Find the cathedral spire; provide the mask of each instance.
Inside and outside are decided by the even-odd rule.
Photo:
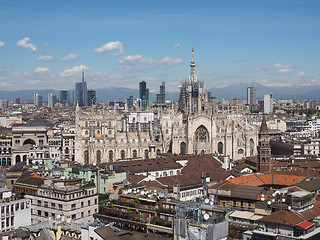
[[[196,67],[194,56],[194,48],[192,45],[192,56],[190,65],[191,69],[191,73],[189,79],[190,82],[197,82],[196,76],[195,73],[195,65]]]

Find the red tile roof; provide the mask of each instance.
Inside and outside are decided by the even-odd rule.
[[[306,230],[310,228],[315,225],[314,223],[307,221],[305,221],[300,223],[296,226],[298,226]]]
[[[253,174],[241,176],[236,178],[228,179],[229,182],[239,185],[257,186],[270,185],[290,186],[300,182],[306,179],[308,177],[302,176],[289,175],[279,174],[261,174],[255,173],[257,174]]]

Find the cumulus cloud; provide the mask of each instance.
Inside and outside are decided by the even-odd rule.
[[[60,75],[62,77],[73,77],[73,76],[81,74],[82,70],[90,70],[87,66],[83,65],[78,65],[80,66],[74,66],[73,68],[67,69],[58,75]]]
[[[285,74],[293,72],[293,70],[288,68],[282,68],[284,69],[280,69],[276,72],[278,73],[283,74]]]
[[[136,65],[144,65],[155,66],[157,65],[161,67],[167,67],[172,65],[181,63],[182,61],[182,59],[178,58],[174,59],[170,57],[166,57],[159,59],[148,58],[141,55],[129,55],[118,60],[119,63],[123,65],[131,66]]]
[[[5,42],[1,41],[0,42],[0,48],[4,47],[5,46]]]
[[[305,72],[301,72],[297,73],[297,76],[304,76],[305,74]]]
[[[50,69],[45,67],[38,67],[32,72],[37,73],[45,73],[50,72]]]
[[[179,43],[175,43],[170,47],[175,48],[177,48],[181,46],[181,44]]]
[[[77,60],[79,59],[79,55],[77,54],[72,54],[72,53],[62,58],[60,58],[60,61],[65,61],[63,62]]]
[[[33,52],[36,52],[37,48],[34,44],[27,42],[31,40],[30,39],[29,37],[25,37],[24,39],[17,41],[17,46],[22,47],[20,48],[24,48]]]
[[[38,60],[41,61],[49,62],[54,60],[54,58],[53,57],[48,55],[46,55],[38,57]]]
[[[114,41],[116,42],[111,42],[107,43],[104,45],[98,48],[95,48],[93,51],[93,52],[98,53],[112,53],[114,55],[120,55],[124,54],[125,50],[124,51],[123,43],[119,41]]]

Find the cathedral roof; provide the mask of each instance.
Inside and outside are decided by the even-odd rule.
[[[258,133],[267,134],[268,133],[268,129],[265,116],[263,116],[262,123],[261,122],[260,132]]]

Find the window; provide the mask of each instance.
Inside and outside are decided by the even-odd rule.
[[[15,205],[15,209],[16,211],[19,210],[19,203],[16,203]]]
[[[84,206],[84,202],[81,202],[81,208],[85,207]]]
[[[55,203],[51,203],[51,207],[54,208],[55,208]]]
[[[45,207],[48,207],[48,202],[45,201],[44,204]]]
[[[21,210],[25,209],[24,208],[24,204],[26,203],[22,202],[21,205]]]
[[[38,217],[39,216],[41,216],[41,211],[39,209],[37,212]]]
[[[91,215],[91,211],[89,210],[88,212],[88,216],[90,216]]]
[[[45,217],[48,217],[48,212],[44,212]]]
[[[71,207],[72,210],[75,210],[76,208],[76,204],[72,204]]]
[[[63,208],[62,204],[59,204],[58,206],[59,210],[62,210]]]
[[[76,218],[76,214],[73,214],[72,216],[72,220],[75,220]]]
[[[81,212],[81,218],[84,218],[84,212]]]
[[[51,215],[52,219],[55,219],[55,213],[52,213]]]
[[[97,199],[95,199],[95,204],[97,204]]]
[[[88,206],[90,206],[91,202],[92,201],[88,200]]]
[[[37,200],[37,203],[40,207],[41,205],[41,201],[39,200]]]

